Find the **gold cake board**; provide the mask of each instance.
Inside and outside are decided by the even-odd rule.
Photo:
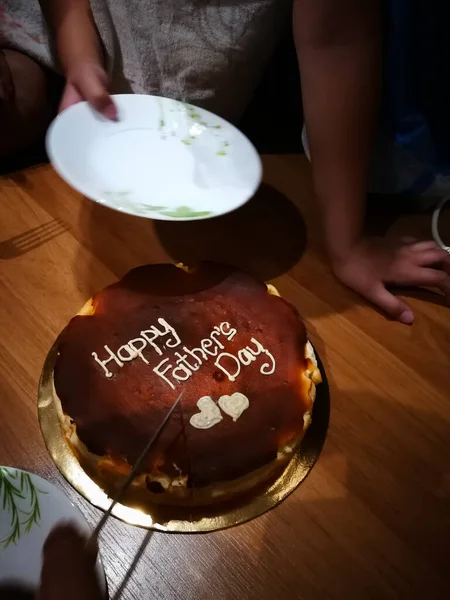
[[[330,410],[329,389],[324,369],[319,357],[316,353],[323,380],[317,387],[317,393],[312,416],[312,422],[306,433],[301,445],[280,477],[269,487],[249,496],[237,503],[190,509],[174,507],[162,507],[154,504],[136,507],[117,504],[112,511],[113,515],[128,524],[165,532],[188,533],[211,532],[240,524],[262,515],[276,506],[297,488],[311,470],[319,456],[327,434]],[[58,353],[59,337],[46,357],[40,380],[38,392],[38,412],[41,429],[46,446],[57,467],[70,484],[93,505],[102,510],[108,510],[112,500],[89,476],[81,467],[76,457],[68,444],[62,431],[55,401],[53,374]]]

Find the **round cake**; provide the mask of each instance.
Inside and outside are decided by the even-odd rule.
[[[181,393],[182,398],[142,465],[131,489],[158,504],[198,506],[231,499],[256,489],[279,475],[300,443],[310,422],[316,384],[322,381],[313,350],[307,339],[306,330],[295,309],[278,295],[276,290],[233,268],[215,264],[206,264],[192,271],[165,264],[137,267],[119,281],[96,294],[61,334],[54,372],[55,396],[64,433],[82,466],[108,492],[121,484]]]

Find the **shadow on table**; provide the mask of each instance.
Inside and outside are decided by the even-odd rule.
[[[146,531],[146,533],[134,557],[132,562],[128,568],[124,577],[122,581],[114,594],[111,598],[114,600],[119,600],[124,599],[127,597],[125,594],[129,583],[132,578],[135,571],[143,555],[146,550],[149,543],[154,532],[153,530]]]
[[[158,255],[152,221],[123,213],[118,212],[84,198],[77,225],[78,237],[82,245],[72,264],[73,271],[76,275],[79,287],[88,298],[109,284],[114,282],[136,266],[152,262],[164,262],[164,258],[158,259]],[[105,268],[110,272],[109,278]]]
[[[267,280],[282,275],[298,262],[306,247],[306,228],[303,218],[293,204],[283,195],[268,185],[263,185],[252,200],[245,206],[231,214],[213,219],[189,222],[176,222],[154,221],[117,212],[86,200],[79,219],[80,240],[92,255],[86,264],[86,253],[76,259],[73,266],[78,278],[80,287],[91,295],[111,281],[102,280],[100,260],[118,279],[131,269],[142,264],[174,261],[192,266],[204,260],[223,262],[242,268],[263,280]]]
[[[69,226],[59,219],[53,219],[46,223],[27,230],[21,234],[4,240],[0,240],[0,260],[6,260],[16,258],[36,249],[69,230]]]
[[[179,223],[164,221],[155,222],[155,229],[163,246],[175,262],[181,262],[187,265],[194,265],[204,260],[209,260],[231,264],[244,270],[263,280],[272,279],[283,274],[298,262],[306,247],[306,229],[304,220],[295,206],[283,195],[272,187],[264,184],[250,202],[232,213],[214,219]]]

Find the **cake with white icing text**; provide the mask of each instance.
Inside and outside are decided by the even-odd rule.
[[[295,309],[278,295],[274,289],[233,268],[215,264],[205,264],[192,272],[169,265],[152,265],[136,268],[118,282],[97,293],[61,334],[54,374],[55,395],[65,436],[83,467],[101,485],[110,492],[120,485],[181,392],[182,399],[145,460],[141,472],[133,482],[133,491],[155,503],[196,506],[232,499],[268,483],[281,473],[301,441],[310,422],[316,386],[321,380],[313,350],[307,339],[306,330]]]

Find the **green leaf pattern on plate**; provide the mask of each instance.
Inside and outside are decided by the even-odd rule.
[[[174,208],[162,206],[155,206],[140,204],[138,209],[142,214],[146,214],[154,212],[164,216],[175,218],[198,218],[203,217],[210,216],[214,213],[211,211],[201,211],[193,209],[187,206],[181,206]]]
[[[126,200],[132,210],[143,216],[151,216],[151,213],[155,213],[174,218],[198,218],[210,216],[214,215],[213,211],[204,211],[185,206],[172,207],[163,205],[154,205],[146,204],[134,201],[133,200],[131,191],[118,191],[114,192],[110,191],[105,191],[103,195],[105,201],[114,204],[119,208],[121,204],[121,201]]]
[[[175,218],[196,218],[208,216],[212,215],[212,211],[196,211],[186,206],[180,206],[175,209],[171,210],[158,211],[163,215],[168,216]]]
[[[214,215],[213,211],[203,211],[194,209],[187,206],[170,207],[157,205],[149,205],[137,202],[133,200],[133,193],[128,190],[121,190],[117,191],[103,191],[103,200],[105,203],[112,204],[119,210],[124,209],[126,205],[134,211],[144,216],[149,216],[149,213],[157,213],[161,215],[174,218],[200,218]],[[227,156],[228,150],[230,143],[223,138],[222,129],[222,125],[218,124],[210,124],[205,121],[197,108],[189,104],[173,101],[170,112],[184,112],[185,115],[198,126],[198,130],[190,128],[188,137],[180,138],[180,142],[187,146],[192,146],[195,142],[197,138],[204,129],[208,129],[217,140],[218,145],[215,155],[221,157]],[[167,119],[163,102],[158,98],[159,112],[158,129],[165,140],[168,134],[173,135],[177,134],[176,129],[171,128],[171,118]]]
[[[177,120],[166,118],[165,105],[160,98],[158,99],[159,109],[159,126],[158,128],[161,133],[163,139],[167,139],[167,135],[174,136],[180,136],[181,143],[187,146],[192,146],[200,134],[206,129],[217,139],[218,148],[214,155],[219,156],[226,156],[228,152],[226,149],[230,147],[230,143],[223,138],[222,124],[212,124],[207,121],[203,115],[201,110],[196,107],[189,104],[176,101],[172,101],[169,111],[173,113],[184,113],[194,126],[189,126],[183,137],[181,137],[177,126],[170,125]]]
[[[5,550],[12,544],[17,544],[22,535],[29,533],[34,525],[39,526],[41,518],[39,499],[39,494],[47,494],[35,487],[30,474],[24,472],[12,471],[4,467],[0,467],[0,503],[2,510],[10,514],[10,530],[7,536],[0,540],[0,550]]]

